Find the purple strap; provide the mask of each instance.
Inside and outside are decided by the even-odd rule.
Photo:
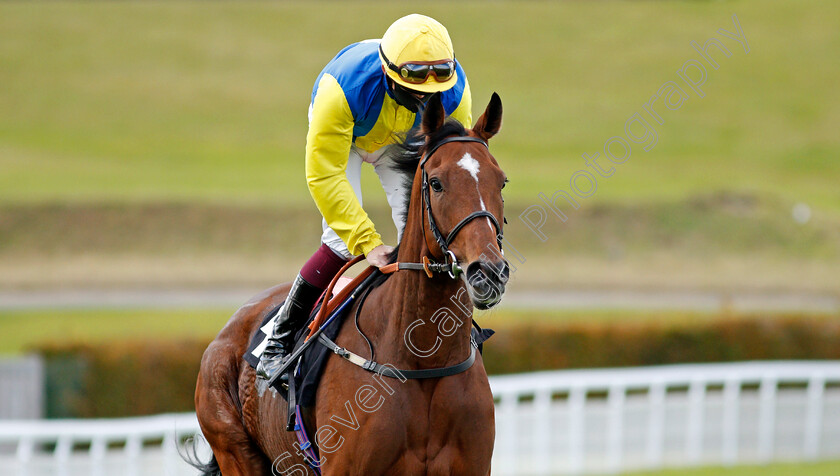
[[[314,445],[310,441],[304,426],[300,405],[295,406],[296,423],[294,428],[304,459],[309,466],[319,475],[321,474],[319,464],[319,459],[314,449]]]

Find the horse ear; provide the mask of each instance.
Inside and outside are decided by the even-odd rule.
[[[486,141],[495,135],[500,131],[502,123],[502,115],[503,111],[501,99],[498,94],[494,92],[491,97],[490,101],[485,111],[478,120],[473,128],[473,132],[481,138]]]
[[[445,119],[445,111],[439,94],[435,93],[428,101],[424,110],[421,126],[422,134],[429,135],[443,126]]]

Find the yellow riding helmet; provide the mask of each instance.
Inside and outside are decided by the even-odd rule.
[[[411,14],[395,21],[386,31],[381,41],[380,56],[385,73],[397,83],[409,89],[431,93],[444,91],[449,89],[457,83],[457,74],[454,70],[454,51],[448,32],[444,26],[430,17],[418,14]],[[452,62],[453,69],[450,77],[444,81],[438,81],[437,75],[430,73],[422,83],[408,81],[395,70],[406,64],[432,64],[448,61]]]

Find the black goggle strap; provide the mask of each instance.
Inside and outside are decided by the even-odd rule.
[[[389,69],[399,74],[399,67],[395,64],[390,61],[385,55],[381,45],[381,43],[379,47],[379,52],[381,56],[386,63]]]

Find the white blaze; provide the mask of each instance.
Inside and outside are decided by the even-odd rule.
[[[480,169],[480,165],[477,160],[472,157],[468,152],[456,163],[461,167],[469,172],[476,182],[478,182],[478,173]]]
[[[468,153],[467,153],[456,163],[462,168],[470,173],[476,183],[476,189],[479,196],[480,204],[483,211],[486,211],[486,207],[480,192],[478,184],[478,175],[480,168],[480,163]],[[495,230],[488,217],[487,219],[487,223],[492,232],[495,233]]]

